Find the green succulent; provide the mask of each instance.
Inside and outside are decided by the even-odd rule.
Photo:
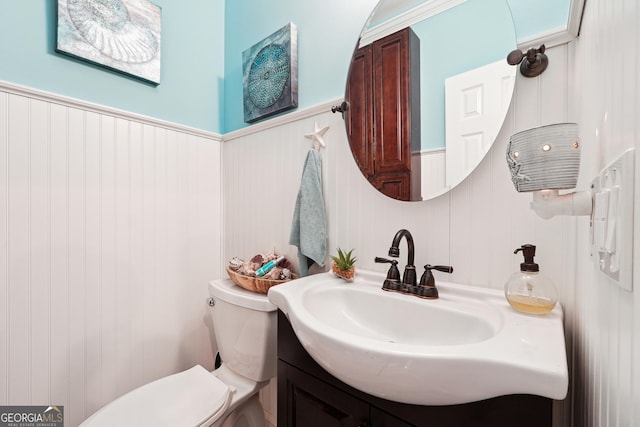
[[[347,271],[351,269],[354,265],[357,260],[357,258],[351,255],[354,249],[352,249],[347,252],[342,251],[339,247],[337,249],[338,256],[331,256],[331,258],[340,270]]]

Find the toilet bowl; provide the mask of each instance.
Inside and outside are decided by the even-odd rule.
[[[198,365],[179,373],[162,378],[140,387],[107,404],[84,421],[80,427],[197,427],[201,426],[222,427],[265,427],[264,414],[258,398],[258,391],[267,384],[276,372],[276,307],[270,303],[265,295],[249,292],[237,286],[230,280],[216,280],[209,283],[209,302],[216,340],[223,363],[219,368],[211,372]]]

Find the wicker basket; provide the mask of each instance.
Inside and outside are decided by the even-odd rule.
[[[235,284],[247,290],[258,293],[267,294],[270,287],[281,284],[294,279],[298,278],[298,276],[292,273],[292,279],[278,280],[266,279],[259,277],[253,277],[242,275],[227,267],[226,270],[228,275]]]

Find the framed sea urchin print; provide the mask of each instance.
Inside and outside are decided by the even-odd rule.
[[[161,8],[148,0],[58,0],[57,51],[61,53],[109,68],[155,84],[160,84],[161,20]]]
[[[243,73],[243,91],[244,121],[248,123],[297,107],[298,102],[297,73],[297,28],[292,22],[285,26],[242,53]]]

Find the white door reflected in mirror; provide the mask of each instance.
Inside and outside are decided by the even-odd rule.
[[[508,110],[515,83],[514,68],[502,60],[448,78],[445,83],[446,135],[446,172],[445,187],[452,188],[459,184],[485,156],[502,126]]]

